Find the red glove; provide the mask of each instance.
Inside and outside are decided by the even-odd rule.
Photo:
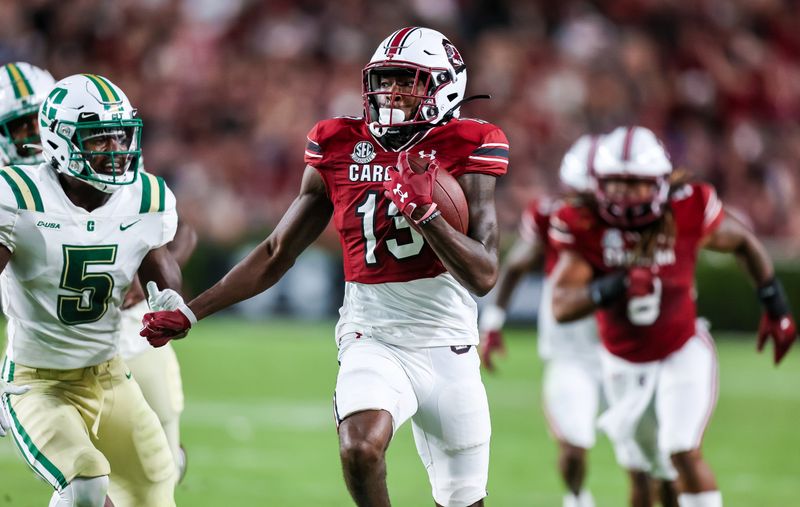
[[[432,196],[433,192],[433,186],[439,167],[434,158],[424,170],[417,160],[414,161],[414,168],[409,160],[409,153],[404,151],[399,154],[396,168],[389,170],[390,180],[383,183],[385,190],[384,195],[393,202],[404,215],[411,217],[416,209],[427,205],[431,205],[425,215],[429,216],[435,209]],[[420,220],[425,219],[424,215]]]
[[[482,364],[488,371],[493,372],[495,367],[492,361],[492,355],[498,353],[505,355],[506,352],[501,330],[487,331],[481,338],[480,345],[480,355]]]
[[[635,266],[628,269],[626,285],[627,289],[626,293],[628,298],[647,296],[655,292],[655,273],[651,268],[647,267]]]
[[[762,316],[758,332],[757,348],[758,352],[762,351],[768,339],[771,338],[774,343],[774,363],[777,365],[787,353],[797,335],[796,323],[790,314],[775,318],[765,312]]]
[[[147,339],[152,346],[157,348],[166,345],[170,340],[183,338],[187,335],[192,326],[190,320],[184,313],[179,310],[174,310],[170,311],[163,311],[153,312],[145,314],[142,320],[143,328],[139,334]]]

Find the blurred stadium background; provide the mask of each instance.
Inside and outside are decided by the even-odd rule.
[[[402,25],[420,24],[441,30],[456,44],[469,67],[468,93],[491,93],[494,98],[465,105],[464,114],[498,123],[511,139],[511,172],[499,182],[497,203],[505,245],[513,239],[521,210],[531,197],[556,189],[556,168],[565,148],[581,134],[635,121],[652,129],[665,140],[676,165],[716,185],[724,202],[767,241],[796,308],[800,303],[800,28],[800,2],[785,0],[413,0],[267,1],[245,0],[0,0],[0,62],[25,60],[50,70],[56,78],[89,71],[109,77],[126,91],[144,120],[144,151],[147,170],[165,177],[177,195],[182,218],[197,229],[202,241],[184,276],[189,294],[211,285],[276,223],[299,187],[305,134],[318,119],[341,114],[361,114],[360,71],[381,39]],[[222,319],[199,326],[190,342],[177,346],[186,374],[187,408],[185,428],[193,468],[178,497],[180,505],[349,505],[336,463],[335,436],[327,404],[336,377],[331,320],[341,299],[340,253],[335,231],[330,229],[277,287],[235,309],[254,323]],[[707,256],[698,270],[701,313],[710,318],[721,346],[723,392],[706,451],[719,474],[727,505],[797,506],[797,482],[790,471],[800,470],[800,439],[790,426],[800,415],[800,365],[796,349],[779,371],[750,351],[759,310],[751,289],[728,257]],[[518,333],[506,371],[487,381],[496,407],[491,505],[556,505],[560,492],[538,404],[539,369],[528,331]],[[409,441],[393,446],[390,470],[398,505],[428,505],[427,483]],[[41,505],[41,489],[4,442],[0,442],[0,505]],[[593,454],[592,484],[600,505],[622,505],[625,485],[605,443]],[[517,322],[528,326],[535,312],[538,283],[534,276],[519,291],[511,310]],[[275,325],[275,315],[302,320]]]

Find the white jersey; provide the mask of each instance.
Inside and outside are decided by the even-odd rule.
[[[425,278],[402,282],[393,282],[370,284],[347,282],[345,286],[345,296],[336,330],[337,340],[349,333],[359,333],[389,343],[406,347],[431,347],[461,345],[477,345],[479,341],[477,325],[477,305],[467,290],[447,272],[432,278]]]
[[[8,319],[8,359],[35,368],[72,369],[94,365],[110,359],[117,354],[120,328],[120,305],[145,255],[150,251],[171,241],[177,228],[177,215],[174,196],[161,178],[141,172],[136,182],[122,187],[101,207],[91,212],[74,205],[61,188],[56,173],[46,165],[36,166],[11,166],[0,171],[0,240],[13,254],[0,279],[3,309]]]
[[[119,353],[122,358],[126,360],[134,358],[145,352],[154,349],[147,340],[139,335],[142,325],[142,319],[145,313],[150,311],[145,299],[137,304],[127,309],[121,311],[120,333],[119,346]]]
[[[553,285],[549,277],[545,277],[542,286],[542,291],[538,315],[538,348],[540,357],[544,360],[563,358],[579,359],[596,364],[599,371],[599,362],[600,344],[595,316],[592,314],[576,321],[567,323],[558,323],[555,319],[552,309],[552,299]]]

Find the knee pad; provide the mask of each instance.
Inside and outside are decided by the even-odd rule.
[[[101,476],[92,478],[85,478],[79,477],[72,480],[70,484],[59,492],[54,492],[48,507],[103,507],[107,494],[109,483],[108,476]]]

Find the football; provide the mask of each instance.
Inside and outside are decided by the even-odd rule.
[[[440,168],[438,172],[433,191],[433,199],[445,220],[454,228],[464,234],[467,232],[469,212],[465,195],[459,183],[449,172]],[[409,154],[408,163],[416,173],[420,174],[426,170],[429,163],[428,159]]]

